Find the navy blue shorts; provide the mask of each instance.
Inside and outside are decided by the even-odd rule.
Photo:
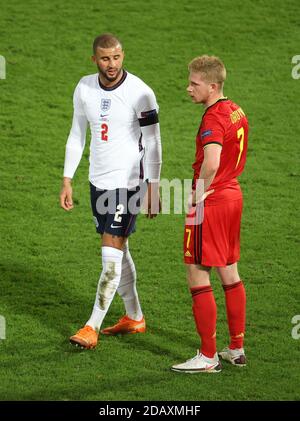
[[[124,237],[128,237],[131,233],[135,232],[136,219],[140,209],[142,200],[146,191],[147,185],[146,183],[141,183],[141,185],[129,190],[124,188],[112,190],[100,190],[90,183],[90,194],[91,204],[96,230],[99,234],[107,233],[118,236]]]

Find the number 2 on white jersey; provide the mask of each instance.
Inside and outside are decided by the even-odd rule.
[[[101,140],[106,141],[108,140],[108,134],[107,136],[108,129],[108,125],[104,123],[102,124],[101,125]]]
[[[236,167],[235,167],[236,169],[238,165],[243,151],[244,145],[244,129],[242,126],[241,128],[237,130],[237,137],[240,142],[240,150],[236,165]]]

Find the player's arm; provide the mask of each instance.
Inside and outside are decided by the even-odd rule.
[[[204,180],[204,192],[208,191],[218,170],[220,163],[220,158],[222,149],[222,145],[212,143],[204,146],[204,159],[200,170],[200,174],[199,178]]]
[[[192,205],[194,206],[198,203],[205,200],[208,195],[212,194],[215,190],[209,190],[210,185],[211,185],[218,170],[220,163],[220,159],[222,148],[222,146],[218,144],[210,144],[204,147],[204,159],[200,171],[199,180],[202,180],[204,184],[196,184],[196,189],[192,193]]]
[[[153,218],[161,211],[161,205],[159,189],[159,185],[162,157],[160,130],[158,119],[158,115],[156,110],[152,110],[150,116],[140,119],[140,124],[148,124],[144,126],[141,126],[145,147],[145,179],[148,180],[148,187],[146,204],[147,210],[146,217]]]
[[[209,189],[215,177],[219,167],[223,143],[224,131],[222,124],[216,120],[207,118],[200,132],[200,136],[204,152],[204,158],[200,170],[199,179],[203,181],[203,185],[199,184],[193,194],[192,200],[193,204],[203,200],[214,191]]]
[[[138,113],[141,130],[145,147],[145,157],[144,161],[145,165],[145,179],[148,180],[148,188],[146,200],[147,217],[152,218],[156,216],[161,210],[159,187],[160,174],[162,161],[162,154],[160,130],[158,115],[158,107],[155,96],[152,90],[145,92],[143,96],[139,101],[140,109]]]
[[[65,155],[64,174],[61,192],[60,195],[60,206],[67,211],[73,209],[72,190],[72,179],[80,162],[85,145],[87,124],[87,120],[82,108],[77,85],[74,94],[74,111],[72,125],[69,136],[67,141]]]

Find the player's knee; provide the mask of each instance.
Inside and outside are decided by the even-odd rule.
[[[119,250],[123,250],[123,248],[128,238],[114,235],[104,232],[103,236],[102,237],[102,246],[105,247],[111,247]]]
[[[186,265],[187,269],[187,276],[188,286],[191,288],[201,286],[205,286],[210,285],[210,273],[211,267],[201,266],[203,265],[188,264],[190,265]]]
[[[217,268],[217,272],[221,281],[223,285],[230,285],[240,281],[240,277],[235,264],[235,266],[232,265],[232,266],[223,267],[219,267]]]
[[[236,283],[240,282],[240,278],[238,277],[226,277],[221,279],[223,285],[227,286],[228,285],[232,285]]]

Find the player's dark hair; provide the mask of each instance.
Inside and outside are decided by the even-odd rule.
[[[110,33],[105,33],[98,36],[94,39],[93,46],[93,53],[96,54],[96,51],[98,47],[103,48],[110,48],[115,47],[119,44],[122,49],[122,45],[119,39],[114,35]]]

